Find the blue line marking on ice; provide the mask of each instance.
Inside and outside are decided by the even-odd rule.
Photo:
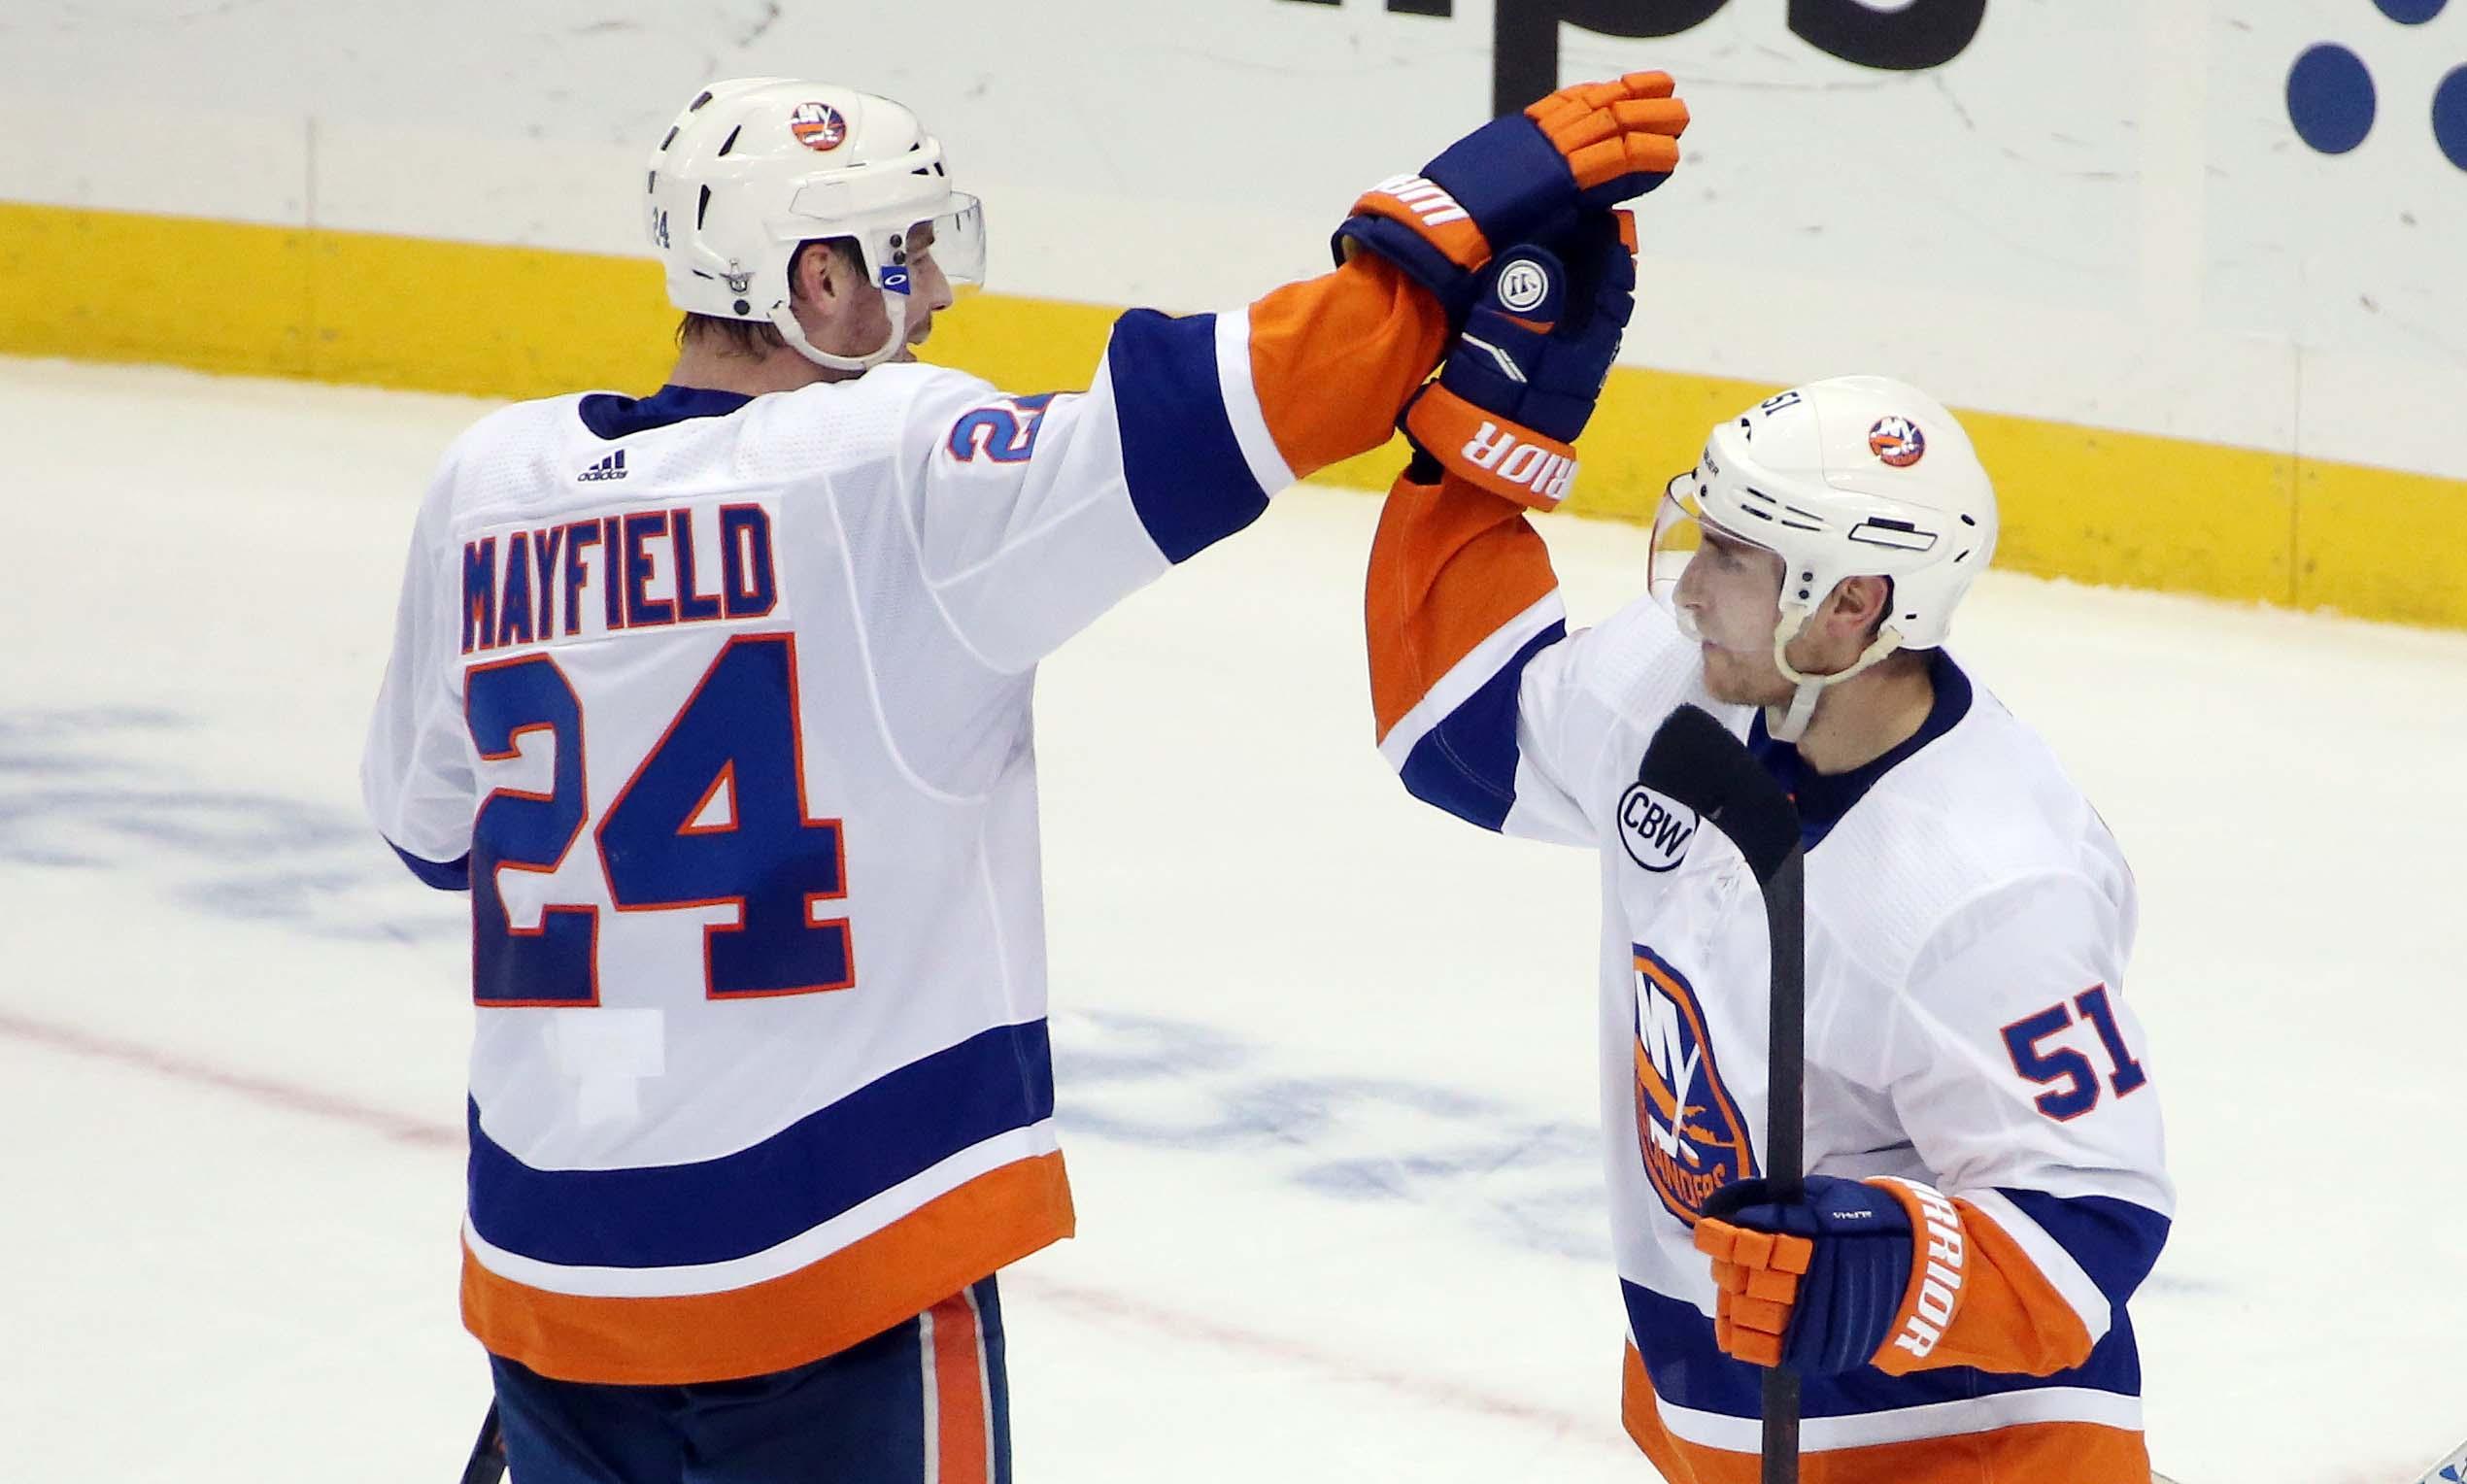
[[[356,814],[262,792],[208,786],[181,769],[133,756],[151,738],[201,734],[202,724],[170,711],[130,706],[0,712],[0,861],[47,867],[125,871],[186,908],[230,921],[276,924],[320,938],[353,941],[437,942],[460,939],[469,931],[462,902],[443,899],[428,913],[397,890],[404,874],[382,840]]]
[[[1398,1201],[1441,1210],[1510,1245],[1595,1263],[1608,1262],[1607,1216],[1602,1190],[1598,1130],[1592,1125],[1542,1119],[1506,1101],[1455,1088],[1376,1076],[1299,1077],[1277,1067],[1273,1051],[1185,1021],[1087,1010],[1054,1017],[1058,1115],[1066,1137],[1095,1137],[1161,1150],[1231,1157],[1317,1195],[1349,1201]],[[1571,1047],[1576,1064],[1590,1064],[1591,1048]]]
[[[1606,1267],[1610,1257],[1597,1127],[1547,1118],[1502,1096],[1384,1075],[1297,1075],[1280,1050],[1192,1021],[1101,1010],[1065,1009],[1053,1017],[1059,1121],[1066,1137],[1223,1159],[1326,1199],[1408,1204],[1505,1245]],[[410,944],[461,943],[469,931],[465,899],[432,894],[407,877],[381,837],[356,812],[251,790],[210,786],[174,766],[142,759],[146,740],[177,737],[186,756],[206,757],[204,722],[159,708],[109,707],[0,713],[0,862],[125,872],[186,911],[334,940]],[[2145,1287],[2181,1293],[2220,1292],[2220,1285],[2172,1278],[2163,1263]],[[1591,1068],[1592,1047],[1570,1046],[1571,1073]]]

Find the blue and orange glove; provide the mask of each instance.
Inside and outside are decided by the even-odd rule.
[[[1896,1375],[1919,1367],[1950,1323],[1960,1299],[1966,1264],[1958,1215],[1941,1193],[1906,1182],[1868,1182],[1817,1176],[1806,1179],[1802,1198],[1780,1203],[1765,1180],[1739,1181],[1713,1193],[1695,1231],[1695,1246],[1710,1257],[1717,1289],[1716,1340],[1732,1357],[1768,1367],[1783,1363],[1803,1374],[1833,1374],[1873,1364]]]
[[[1636,274],[1632,219],[1625,212],[1593,214],[1549,248],[1531,244],[1504,251],[1478,278],[1479,292],[1436,379],[1407,402],[1399,423],[1417,452],[1417,465],[1433,464],[1478,488],[1533,508],[1550,510],[1570,492],[1578,466],[1573,442],[1591,418],[1633,310]]]
[[[1453,323],[1459,322],[1480,289],[1474,278],[1506,245],[1557,238],[1586,217],[1651,190],[1676,168],[1688,113],[1667,73],[1642,72],[1559,90],[1523,111],[1480,125],[1432,160],[1421,173],[1385,180],[1359,198],[1331,243],[1338,264],[1365,250],[1390,259],[1437,297]]]

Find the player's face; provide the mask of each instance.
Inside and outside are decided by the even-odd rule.
[[[892,335],[888,293],[867,282],[862,271],[848,272],[844,261],[837,263],[831,290],[800,302],[799,315],[816,346],[851,357],[873,354]],[[914,226],[908,235],[908,264],[911,287],[906,308],[904,342],[893,359],[914,361],[914,348],[929,337],[934,314],[951,306],[955,297],[950,282],[932,256],[933,231],[930,221]]]
[[[1691,617],[1700,635],[1707,687],[1715,699],[1731,704],[1776,705],[1787,701],[1795,690],[1775,666],[1773,657],[1774,634],[1778,622],[1783,564],[1778,555],[1706,528],[1699,551],[1689,559],[1672,600]]]
[[[900,361],[914,361],[914,350],[930,335],[933,315],[952,306],[955,297],[952,286],[933,256],[934,229],[931,221],[918,223],[908,234],[907,242],[912,289],[907,315],[905,343],[894,359]],[[875,345],[888,331],[887,310],[875,331]]]

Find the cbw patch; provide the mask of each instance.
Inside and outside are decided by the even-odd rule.
[[[1692,1228],[1701,1217],[1707,1198],[1723,1186],[1757,1174],[1745,1125],[1723,1082],[1696,992],[1682,975],[1647,948],[1634,946],[1636,1004],[1635,1106],[1639,1144],[1648,1180],[1670,1212]]]
[[[1700,822],[1694,810],[1639,783],[1629,787],[1621,798],[1619,810],[1620,837],[1627,854],[1639,865],[1649,872],[1666,873],[1675,868],[1684,859]]]

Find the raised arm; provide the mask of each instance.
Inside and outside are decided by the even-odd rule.
[[[997,670],[1027,669],[1135,589],[1258,519],[1273,493],[1332,462],[1372,449],[1387,438],[1397,410],[1436,361],[1446,325],[1435,300],[1385,260],[1365,257],[1313,280],[1286,286],[1238,311],[1178,318],[1137,309],[1117,320],[1094,382],[1087,391],[1018,397],[964,377],[924,372],[902,434],[903,489],[924,577],[959,633]]]
[[[1566,246],[1577,272],[1546,248],[1520,248],[1495,264],[1438,380],[1416,399],[1404,422],[1417,453],[1389,494],[1372,551],[1365,604],[1378,746],[1414,795],[1483,827],[1584,844],[1596,838],[1584,807],[1591,763],[1605,738],[1599,720],[1567,704],[1582,684],[1581,643],[1570,640],[1549,556],[1524,509],[1554,505],[1575,477],[1574,438],[1587,421],[1633,304],[1634,261],[1624,220],[1604,216]]]
[[[1433,369],[1476,283],[1495,277],[1493,258],[1536,232],[1607,219],[1605,205],[1652,189],[1674,164],[1685,111],[1661,74],[1568,88],[1529,110],[1480,125],[1413,176],[1394,177],[1362,197],[1336,235],[1336,271],[1279,288],[1237,312],[1178,318],[1139,309],[1118,320],[1094,383],[1085,393],[1014,397],[985,388],[919,411],[906,456],[926,574],[962,633],[997,669],[1025,668],[1133,589],[1257,519],[1271,493],[1335,462],[1379,446]],[[1427,403],[1433,419],[1454,404],[1439,395]]]
[[[1441,475],[1420,482],[1418,462],[1391,488],[1370,556],[1365,607],[1372,697],[1379,750],[1414,796],[1486,828],[1584,844],[1593,837],[1565,768],[1554,768],[1547,724],[1526,722],[1520,703],[1525,674],[1537,658],[1567,639],[1565,613],[1546,550],[1519,506]]]

